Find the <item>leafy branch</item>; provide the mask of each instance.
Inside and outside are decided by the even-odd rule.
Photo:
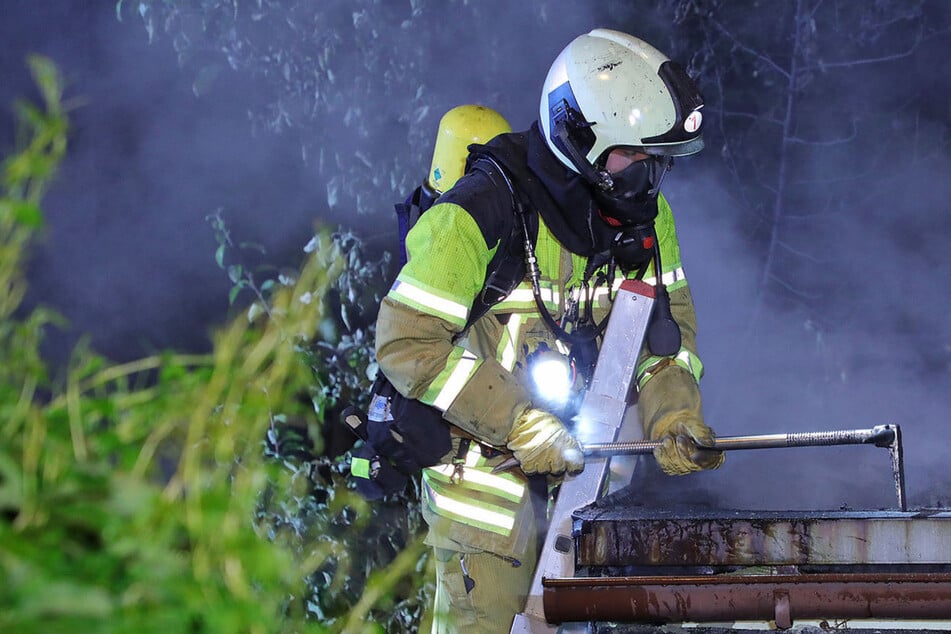
[[[354,262],[330,242],[310,253],[291,283],[266,286],[243,272],[237,277],[268,306],[259,319],[236,318],[218,328],[210,355],[187,355],[170,352],[116,366],[81,343],[74,351],[63,380],[52,381],[38,349],[46,328],[59,319],[43,308],[18,316],[24,280],[21,261],[40,219],[39,202],[65,152],[68,122],[60,103],[59,75],[48,60],[34,59],[31,67],[50,102],[45,109],[20,108],[25,133],[20,151],[4,160],[0,196],[0,288],[20,291],[4,294],[0,321],[0,579],[0,630],[29,633],[52,631],[221,632],[324,631],[341,628],[354,604],[366,618],[386,622],[397,605],[404,616],[420,605],[419,583],[393,573],[367,585],[367,570],[382,569],[418,537],[419,527],[406,512],[406,505],[370,508],[348,490],[342,459],[314,456],[306,433],[295,439],[275,435],[302,420],[306,428],[316,415],[307,398],[321,357],[303,353],[319,348],[320,325],[331,318],[324,298],[345,279],[358,280],[344,271]],[[400,563],[420,552],[411,548]],[[351,373],[366,370],[354,363]]]

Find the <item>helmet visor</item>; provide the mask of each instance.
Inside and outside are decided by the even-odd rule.
[[[701,134],[689,140],[683,142],[671,144],[642,146],[638,150],[653,156],[665,156],[676,157],[692,155],[701,151],[704,147],[704,142]]]

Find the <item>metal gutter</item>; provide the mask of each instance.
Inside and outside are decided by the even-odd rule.
[[[951,619],[951,573],[912,573],[844,574],[654,576],[618,577],[556,578],[542,580],[545,616],[549,623],[617,621],[621,622],[664,623],[772,620],[780,630],[790,628],[795,619]]]

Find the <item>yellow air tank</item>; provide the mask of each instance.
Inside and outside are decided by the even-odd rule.
[[[511,127],[504,117],[491,108],[479,105],[462,105],[453,108],[445,113],[441,119],[435,142],[432,162],[426,184],[437,196],[451,188],[463,174],[468,153],[467,147],[474,143],[486,143],[498,134],[511,132]]]

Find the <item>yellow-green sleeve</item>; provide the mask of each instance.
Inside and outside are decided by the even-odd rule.
[[[515,377],[493,358],[482,358],[458,344],[457,339],[468,318],[469,310],[484,282],[485,272],[497,246],[488,247],[476,223],[464,209],[454,204],[435,205],[422,216],[407,237],[408,260],[381,306],[377,321],[376,342],[377,359],[383,372],[401,393],[441,409],[446,419],[467,432],[493,445],[503,445],[514,419],[528,404],[528,394]]]

